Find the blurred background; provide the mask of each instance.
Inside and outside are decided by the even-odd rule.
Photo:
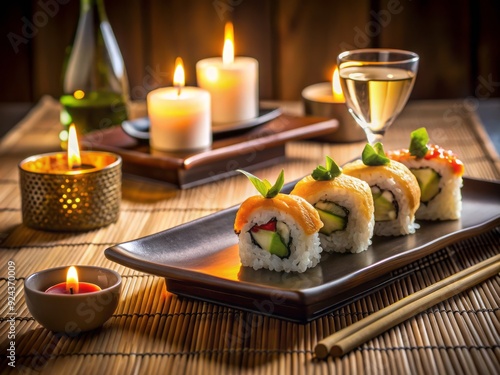
[[[157,87],[171,85],[175,58],[180,55],[184,60],[187,85],[196,85],[195,63],[202,58],[221,55],[225,21],[234,21],[236,55],[256,57],[260,65],[260,98],[272,100],[299,100],[302,89],[311,84],[330,80],[338,53],[347,49],[370,47],[390,47],[416,51],[421,57],[419,71],[411,99],[440,99],[473,97],[484,99],[500,97],[500,51],[498,39],[500,32],[500,2],[493,0],[356,0],[346,1],[308,0],[105,0],[107,14],[124,58],[130,85],[130,95],[133,100],[145,100],[147,92]],[[66,47],[71,43],[77,24],[80,4],[78,0],[18,0],[3,3],[1,12],[0,109],[28,106],[44,95],[59,97],[62,91],[61,74]],[[8,121],[6,114],[1,121]]]

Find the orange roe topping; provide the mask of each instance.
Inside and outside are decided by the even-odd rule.
[[[436,159],[448,163],[453,170],[455,175],[462,176],[464,172],[464,165],[456,156],[451,150],[447,150],[437,145],[428,145],[428,150],[423,159],[429,160]],[[387,153],[388,157],[394,160],[399,161],[407,160],[411,158],[416,159],[416,157],[411,155],[408,149],[404,149],[396,151],[391,151]]]
[[[464,171],[464,166],[462,162],[455,156],[451,150],[446,150],[436,145],[429,145],[429,149],[427,153],[424,158],[428,160],[437,158],[442,159],[448,162],[452,167],[456,175],[463,175]]]

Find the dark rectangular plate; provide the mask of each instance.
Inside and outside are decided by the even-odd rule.
[[[290,141],[317,137],[333,133],[338,127],[338,120],[309,116],[303,117],[297,116],[281,115],[268,122],[244,132],[234,132],[222,138],[213,140],[212,146],[208,149],[194,152],[172,153],[161,153],[152,151],[148,144],[134,138],[129,135],[119,126],[90,133],[85,136],[82,142],[83,147],[87,149],[114,152],[122,157],[123,173],[169,183],[183,189],[219,180],[237,174],[236,169],[252,170],[267,165],[273,165],[285,157],[285,144]]]
[[[176,294],[298,322],[307,322],[364,295],[390,281],[390,272],[462,239],[479,234],[500,224],[500,183],[464,178],[462,216],[461,220],[436,222],[419,221],[420,228],[414,235],[395,237],[374,237],[373,243],[367,251],[357,254],[330,254],[324,252],[320,264],[304,273],[281,273],[265,270],[256,271],[251,268],[241,266],[238,252],[237,237],[233,231],[234,218],[238,207],[233,207],[162,232],[146,237],[114,246],[105,250],[106,257],[116,262],[134,269],[165,277],[168,291]],[[290,192],[295,183],[288,183],[284,192]]]

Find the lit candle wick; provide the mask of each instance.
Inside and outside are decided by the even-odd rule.
[[[225,26],[225,34],[224,41],[223,52],[222,56],[223,64],[230,64],[234,62],[234,34],[233,25],[231,22],[227,22]]]
[[[66,292],[70,291],[68,292],[71,294],[78,294],[79,292],[79,283],[78,274],[76,268],[72,265],[68,270],[66,280]]]
[[[82,164],[78,142],[78,140],[75,125],[71,124],[69,128],[68,139],[68,150],[67,154],[68,160],[68,165],[69,169],[73,170],[77,170],[92,169],[96,166],[87,164]]]
[[[174,85],[178,89],[177,94],[178,98],[181,94],[182,87],[185,85],[185,76],[182,59],[179,57],[177,57],[175,63],[174,77],[173,81]]]
[[[75,125],[71,124],[69,128],[68,139],[68,167],[71,169],[75,169],[80,168],[81,164],[81,160],[78,142]]]

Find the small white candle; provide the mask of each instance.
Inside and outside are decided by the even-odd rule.
[[[174,75],[174,87],[161,88],[151,91],[147,96],[147,105],[150,122],[150,145],[154,150],[165,151],[180,151],[201,149],[209,147],[212,141],[211,122],[210,93],[203,89],[195,87],[184,87],[183,69],[179,70],[181,64],[177,64],[176,71]]]
[[[259,108],[258,81],[258,60],[248,57],[234,57],[234,49],[233,32],[232,23],[227,23],[225,30],[225,40],[222,58],[217,57],[200,60],[196,65],[196,69],[198,86],[205,89],[210,92],[212,100],[211,110],[212,112],[212,121],[215,123],[224,123],[241,121],[251,119],[257,117]]]
[[[331,82],[327,82],[315,84],[307,87],[302,91],[302,97],[311,101],[315,101],[325,103],[332,103],[341,104],[345,105],[345,99],[340,82],[338,68],[335,68],[333,73]]]

